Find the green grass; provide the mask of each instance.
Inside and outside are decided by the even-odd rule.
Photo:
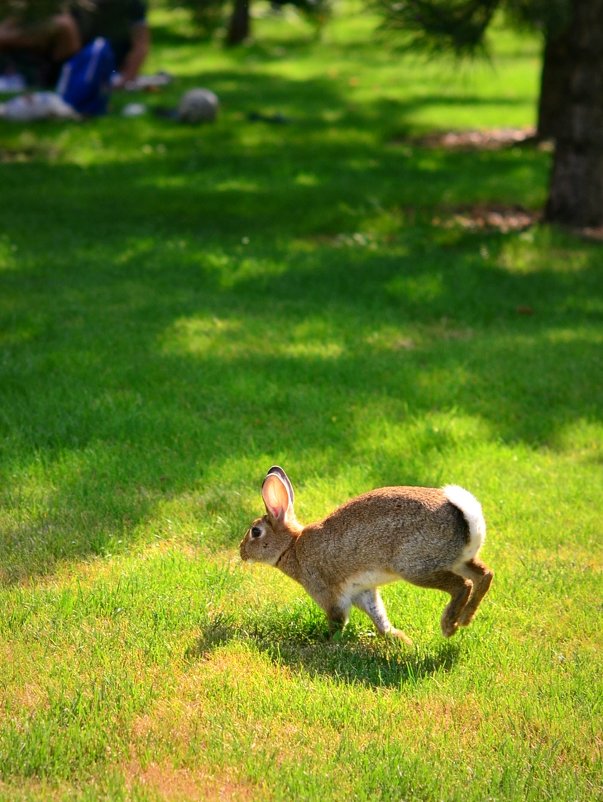
[[[84,124],[0,125],[0,565],[0,800],[244,800],[535,800],[593,800],[601,796],[601,577],[603,425],[602,246],[542,226],[510,234],[441,224],[457,206],[520,204],[532,211],[544,204],[550,155],[534,149],[462,153],[419,147],[417,136],[435,130],[532,124],[538,75],[538,43],[498,31],[492,64],[426,64],[375,42],[371,19],[343,6],[319,44],[303,20],[256,19],[256,43],[232,52],[190,38],[183,17],[156,10],[152,68],[168,68],[178,80],[163,94],[139,97],[150,104],[173,104],[188,86],[209,85],[223,100],[217,124],[192,129],[149,117],[126,121],[116,114]],[[302,520],[321,516],[351,495],[385,484],[464,484],[481,499],[490,529],[483,557],[497,575],[474,624],[448,642],[438,632],[444,596],[399,583],[383,590],[391,618],[415,640],[413,650],[375,638],[367,619],[356,612],[342,640],[329,643],[323,615],[296,585],[271,568],[241,566],[236,549],[249,521],[261,511],[259,487],[265,469],[277,461],[287,469],[297,489],[297,511]],[[286,113],[291,123],[281,126],[247,121],[248,112]]]

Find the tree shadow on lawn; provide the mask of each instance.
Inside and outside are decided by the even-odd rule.
[[[438,673],[452,671],[458,660],[461,651],[459,642],[445,641],[430,649],[406,646],[395,640],[361,632],[350,624],[341,640],[329,640],[325,622],[315,619],[300,621],[295,620],[249,621],[238,625],[227,618],[217,616],[205,629],[198,641],[188,649],[186,656],[190,661],[210,660],[216,650],[230,643],[247,644],[267,656],[274,665],[287,667],[295,672],[317,677],[327,676],[337,683],[396,688],[406,684],[415,684]]]
[[[252,513],[243,494],[256,487],[267,460],[293,459],[297,476],[338,475],[341,462],[364,464],[366,487],[399,483],[433,484],[451,477],[433,476],[433,458],[459,448],[455,427],[422,425],[435,412],[448,410],[486,423],[490,438],[551,447],[564,428],[580,417],[600,421],[603,406],[592,381],[600,363],[600,343],[585,333],[555,339],[548,331],[573,325],[577,313],[585,325],[597,322],[597,311],[587,307],[598,280],[598,263],[581,269],[579,287],[573,276],[540,270],[521,276],[491,265],[484,269],[478,256],[460,250],[435,264],[437,246],[425,255],[422,245],[402,255],[357,253],[326,248],[317,256],[293,258],[282,272],[249,277],[235,267],[217,273],[192,259],[177,259],[166,272],[161,266],[166,254],[139,253],[117,274],[98,265],[84,279],[71,269],[52,280],[53,311],[45,309],[49,280],[39,276],[42,286],[23,296],[15,274],[4,274],[0,283],[12,288],[13,313],[25,329],[4,355],[3,423],[9,447],[1,458],[8,503],[31,505],[26,490],[16,490],[31,471],[52,476],[52,489],[35,526],[26,518],[9,531],[0,544],[3,565],[16,563],[14,578],[47,570],[56,559],[111,551],[130,541],[139,525],[152,517],[158,506],[194,493],[196,511],[212,528],[199,538],[210,551],[235,545]],[[408,432],[396,449],[384,446],[368,460],[362,438],[377,436],[386,419]],[[387,333],[410,327],[417,340],[401,345]],[[536,314],[524,318],[515,311],[518,302],[533,304]],[[234,479],[227,466],[240,462],[244,474]],[[462,238],[465,247],[476,239]]]
[[[377,171],[390,177],[412,171],[415,165],[409,157],[416,158],[422,153],[429,158],[433,145],[423,146],[412,115],[443,107],[460,108],[522,106],[521,99],[459,95],[442,96],[431,93],[403,98],[376,97],[370,102],[355,101],[346,96],[343,86],[338,88],[333,81],[322,79],[293,80],[262,73],[252,73],[245,79],[237,72],[218,71],[206,80],[221,99],[223,120],[211,127],[205,126],[201,133],[206,144],[212,144],[212,166],[221,159],[270,159],[269,176],[280,163],[301,168],[305,162],[326,171],[327,178],[336,170],[346,169],[346,158],[358,158],[376,145],[379,149]],[[480,182],[501,189],[507,182],[512,184],[515,167],[509,159],[506,163],[508,172],[492,183],[487,170],[479,169],[482,162],[496,171],[497,167],[486,149],[482,152],[474,148],[464,163],[449,161],[459,175],[460,170],[476,171],[473,189]],[[540,196],[544,198],[550,156],[532,152],[532,166],[538,171],[531,182],[540,188]],[[182,139],[182,127],[165,122],[154,132],[157,137]],[[241,145],[237,137],[251,131],[257,135],[257,143]],[[183,81],[185,86],[197,85],[193,77]],[[429,178],[438,180],[438,171],[432,170]],[[172,99],[175,106],[181,91],[181,87]],[[268,124],[276,118],[279,124]]]
[[[600,279],[594,252],[590,266],[582,268],[578,286],[573,275],[539,270],[519,276],[491,263],[484,269],[473,235],[461,235],[451,254],[412,240],[404,255],[324,248],[317,254],[292,258],[285,247],[280,256],[289,265],[275,274],[246,275],[235,266],[216,271],[194,258],[176,258],[165,271],[166,251],[135,253],[120,270],[102,266],[102,249],[90,272],[81,274],[81,256],[52,276],[5,273],[0,278],[14,318],[23,328],[5,353],[3,366],[4,428],[12,447],[3,453],[2,468],[6,478],[46,468],[55,476],[48,506],[33,534],[27,520],[3,541],[0,550],[19,554],[20,572],[40,571],[46,559],[103,552],[127,541],[158,504],[194,490],[202,499],[206,481],[211,489],[198,511],[218,515],[221,505],[233,531],[241,531],[250,513],[245,502],[218,483],[222,465],[261,454],[294,454],[298,471],[337,473],[341,461],[367,460],[358,439],[371,423],[366,411],[374,407],[403,424],[445,409],[487,422],[491,436],[536,446],[554,444],[557,432],[578,418],[600,420],[602,407],[592,380],[600,363],[600,344],[584,333],[555,340],[548,330],[598,321],[598,309],[588,307]],[[456,436],[445,429],[407,443],[405,454],[382,451],[366,473],[367,486],[400,482],[430,484],[440,479],[425,473],[432,453],[456,449]],[[396,339],[373,340],[383,327],[405,331],[409,325],[420,337],[399,348]],[[207,543],[217,549],[233,543],[229,526],[214,532]],[[517,314],[518,303],[532,304],[537,313],[525,319]],[[336,352],[320,354],[322,343],[334,343]],[[486,238],[491,251],[506,238]],[[259,463],[252,469],[254,482],[265,466]],[[250,487],[250,476],[240,476],[240,486]],[[29,503],[17,490],[14,503]]]
[[[83,168],[70,164],[8,164],[4,168],[5,187],[16,199],[2,214],[16,251],[15,266],[0,272],[0,290],[6,331],[2,364],[0,422],[6,445],[0,458],[6,506],[18,511],[0,542],[0,565],[10,565],[9,580],[50,570],[58,559],[112,551],[131,541],[161,506],[191,493],[199,498],[198,512],[212,529],[202,537],[210,549],[233,544],[248,521],[249,507],[239,490],[256,485],[267,459],[294,458],[300,475],[339,475],[341,462],[365,465],[367,486],[398,483],[434,484],[441,478],[430,473],[430,457],[459,447],[454,431],[429,431],[393,451],[364,446],[363,438],[378,437],[386,422],[401,427],[443,410],[485,421],[491,438],[554,446],[556,434],[577,418],[600,420],[602,408],[593,378],[600,365],[599,344],[586,332],[555,339],[553,331],[599,320],[600,274],[598,252],[581,244],[579,273],[555,272],[542,262],[523,274],[506,269],[504,251],[515,237],[443,231],[428,224],[435,204],[532,187],[545,162],[539,157],[513,161],[509,154],[489,154],[477,163],[472,155],[416,152],[408,159],[391,149],[327,135],[327,124],[314,135],[307,127],[241,144],[233,128],[207,130],[207,141],[185,128],[130,129],[134,142],[167,143],[167,153]],[[391,231],[359,245],[352,235],[367,230],[383,214]],[[419,210],[409,226],[401,209],[407,204]],[[535,314],[521,318],[518,306],[531,307]],[[244,473],[234,479],[231,467],[236,462]],[[369,130],[373,112],[361,117]]]
[[[225,69],[205,70],[202,78],[219,96],[224,103],[226,111],[248,110],[251,103],[256,106],[259,102],[296,110],[297,119],[316,119],[322,112],[342,110],[348,111],[354,115],[356,123],[365,128],[371,120],[377,122],[379,128],[393,119],[399,122],[405,120],[416,111],[424,111],[431,107],[481,107],[494,106],[502,109],[525,105],[530,100],[520,97],[507,97],[461,92],[434,93],[426,90],[398,98],[381,96],[377,88],[370,102],[356,100],[348,94],[350,79],[344,67],[339,77],[329,78],[306,77],[297,79],[284,77],[267,72],[253,63],[245,74]],[[178,92],[181,86],[200,82],[198,76],[187,76],[178,79]]]
[[[193,127],[150,119],[110,119],[93,123],[94,149],[114,156],[85,167],[65,163],[7,164],[3,170],[3,191],[20,199],[4,222],[8,230],[18,232],[26,220],[28,243],[33,229],[42,240],[44,233],[36,221],[56,219],[61,231],[66,226],[103,237],[137,230],[196,236],[223,233],[241,237],[256,233],[289,235],[301,229],[336,233],[341,226],[358,224],[356,207],[366,208],[372,202],[422,208],[485,199],[516,201],[518,193],[524,206],[542,202],[549,158],[537,153],[519,163],[508,154],[450,154],[417,148],[386,145],[413,111],[433,104],[498,102],[498,98],[444,98],[434,94],[397,100],[377,97],[370,103],[350,103],[343,88],[325,79],[294,80],[257,71],[242,77],[238,71],[216,71],[211,83],[224,100],[224,117],[213,126]],[[239,117],[257,111],[282,111],[293,120],[290,125],[270,126]],[[180,89],[167,92],[162,106],[172,97],[176,104]],[[41,132],[39,140],[49,139],[60,150],[56,137]],[[95,227],[89,227],[89,215],[93,207]]]
[[[183,240],[193,246],[214,246],[219,238],[235,259],[243,255],[240,248],[243,238],[255,243],[321,236],[351,235],[369,227],[380,216],[392,231],[392,239],[411,240],[411,246],[429,248],[434,234],[426,228],[403,230],[405,213],[419,223],[427,224],[440,208],[494,199],[500,203],[516,201],[518,192],[525,207],[534,206],[540,174],[544,181],[544,163],[536,159],[527,166],[501,153],[483,154],[479,160],[470,154],[418,151],[402,157],[395,148],[385,149],[377,159],[374,148],[358,142],[343,144],[336,136],[320,143],[321,135],[287,137],[266,143],[249,144],[239,153],[235,141],[226,139],[221,146],[226,153],[218,160],[212,154],[212,146],[185,144],[172,131],[173,142],[158,134],[155,139],[143,136],[151,150],[160,146],[174,152],[167,165],[161,155],[125,165],[110,165],[98,173],[66,164],[45,170],[41,189],[33,181],[41,169],[39,165],[5,165],[6,192],[18,191],[21,211],[7,212],[7,228],[20,253],[56,254],[85,266],[89,249],[114,250],[109,258],[114,266],[122,263],[122,253],[149,239]],[[47,218],[50,199],[54,208],[47,228],[37,230],[34,242],[30,234],[35,220]],[[114,191],[125,182],[128,190],[121,193]],[[90,209],[94,209],[94,223],[90,222]]]

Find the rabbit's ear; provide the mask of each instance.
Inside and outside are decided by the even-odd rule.
[[[292,500],[289,493],[288,487],[278,473],[273,472],[269,472],[264,481],[262,487],[262,496],[266,509],[270,516],[277,520],[281,521],[285,519],[287,513],[292,506]]]
[[[277,465],[278,466],[272,466],[267,473],[267,475],[273,474],[277,474],[285,484],[288,490],[291,505],[293,504],[295,499],[293,487],[291,482],[285,471],[281,467]]]

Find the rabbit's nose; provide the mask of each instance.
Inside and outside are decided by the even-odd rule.
[[[245,552],[245,548],[246,542],[247,541],[243,540],[240,545],[240,554],[241,558],[243,561],[247,560],[247,556]]]

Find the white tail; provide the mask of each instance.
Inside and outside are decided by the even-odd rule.
[[[485,541],[486,531],[486,526],[481,505],[477,499],[469,492],[460,486],[452,485],[447,485],[442,489],[448,501],[460,510],[465,518],[469,527],[470,535],[470,541],[466,550],[465,558],[473,558]]]

